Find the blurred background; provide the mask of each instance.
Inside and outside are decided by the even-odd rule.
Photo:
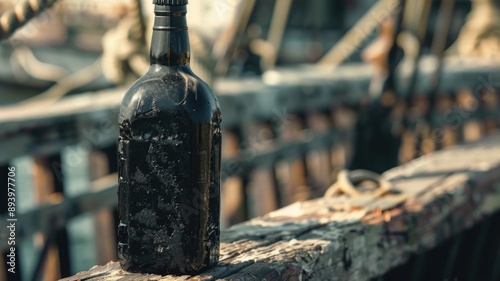
[[[425,154],[460,142],[474,140],[494,131],[500,123],[498,111],[499,63],[500,17],[497,0],[334,0],[192,0],[188,8],[193,70],[215,89],[223,111],[222,228],[266,213],[294,202],[319,197],[335,181],[337,173],[344,168],[364,168],[380,173]],[[8,167],[16,167],[18,274],[8,276],[19,280],[56,280],[116,259],[116,147],[118,106],[127,87],[148,69],[153,7],[149,0],[100,1],[96,0],[61,0],[46,9],[7,39],[0,42],[0,178],[7,180]],[[1,27],[6,31],[9,11],[28,0],[0,0]],[[8,233],[2,228],[0,245],[6,254]],[[5,222],[8,198],[2,193],[1,211]],[[0,264],[0,280],[6,280],[6,268],[4,260]]]

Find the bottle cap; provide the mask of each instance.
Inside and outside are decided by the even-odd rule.
[[[163,6],[181,6],[186,5],[188,4],[188,0],[153,0],[153,4]]]

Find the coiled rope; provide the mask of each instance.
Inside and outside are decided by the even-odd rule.
[[[20,27],[24,25],[39,14],[43,12],[45,9],[50,7],[55,4],[58,0],[26,0],[16,5],[13,9],[3,13],[0,17],[0,41],[8,38]]]
[[[337,181],[325,191],[324,197],[331,197],[340,194],[347,194],[354,197],[363,194],[371,194],[375,197],[380,197],[385,195],[391,192],[393,187],[391,183],[381,175],[370,171],[364,170],[355,170],[351,171],[347,170],[341,170],[337,176]],[[368,181],[376,184],[377,186],[375,189],[371,188],[360,189],[360,184],[366,181]]]

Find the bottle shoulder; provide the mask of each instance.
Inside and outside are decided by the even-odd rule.
[[[196,119],[213,119],[213,115],[220,111],[219,104],[215,95],[210,87],[193,73],[188,67],[169,67],[156,65],[152,65],[147,73],[132,84],[124,96],[120,110],[120,119],[127,119],[131,120],[144,117],[149,118],[157,117],[162,118],[172,114],[190,116]]]

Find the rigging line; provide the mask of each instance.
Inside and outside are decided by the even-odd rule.
[[[391,117],[397,103],[395,90],[395,73],[401,59],[399,55],[399,46],[396,39],[402,31],[403,27],[404,12],[406,9],[406,0],[399,0],[398,5],[397,14],[387,23],[394,26],[391,30],[391,33],[386,32],[389,25],[383,25],[381,31],[380,38],[387,40],[389,35],[391,41],[389,45],[383,47],[385,56],[382,64],[381,71],[377,71],[372,80],[370,86],[370,96],[377,97],[369,105],[366,110],[361,110],[355,127],[355,145],[354,154],[350,164],[350,169],[366,169],[378,172],[382,172],[397,165],[398,161],[399,139],[393,132]]]
[[[119,22],[117,26],[107,31],[102,38],[103,53],[102,58],[102,64],[104,77],[108,80],[116,84],[120,84],[125,83],[129,70],[137,76],[141,76],[146,72],[149,67],[147,44],[145,37],[146,22],[142,12],[141,0],[135,0],[130,12]]]
[[[393,41],[388,53],[387,60],[387,64],[388,70],[386,78],[385,76],[384,86],[380,95],[381,97],[386,91],[391,91],[395,92],[396,88],[395,84],[396,74],[396,69],[400,62],[402,58],[398,58],[398,54],[399,46],[397,40],[398,35],[401,33],[403,28],[404,12],[406,9],[406,0],[400,0],[399,6],[401,10],[397,15],[395,22],[395,27],[393,37]]]
[[[327,66],[333,69],[335,68],[351,56],[368,37],[381,23],[386,18],[391,15],[395,14],[400,6],[398,0],[380,0],[351,28],[347,32],[318,62],[317,64]]]
[[[421,21],[419,21],[419,26],[415,27],[418,45],[416,48],[417,50],[415,55],[413,58],[413,63],[409,78],[407,89],[404,96],[404,104],[405,114],[403,122],[403,130],[408,129],[411,119],[409,115],[409,110],[411,106],[414,97],[415,97],[417,77],[419,72],[419,66],[420,60],[423,54],[423,46],[427,32],[429,21],[429,17],[432,6],[432,0],[417,0],[420,1],[424,1],[423,5],[424,5],[423,9],[421,13]]]
[[[431,50],[437,58],[437,64],[434,70],[431,81],[431,85],[429,93],[429,107],[426,113],[426,120],[429,124],[435,106],[436,98],[437,93],[441,77],[442,71],[444,54],[448,37],[451,30],[451,25],[453,18],[453,13],[455,5],[456,0],[442,0],[438,18],[442,20],[441,24],[438,25],[436,33],[434,35],[433,41],[431,46]]]
[[[272,48],[272,52],[266,54],[262,59],[262,63],[263,69],[270,69],[274,67],[278,58],[279,51],[285,31],[291,8],[292,4],[292,0],[282,0],[280,1],[276,1],[270,26],[267,41],[271,44]]]
[[[47,90],[36,96],[20,102],[20,104],[27,105],[39,102],[47,102],[52,103],[62,98],[70,92],[91,82],[100,77],[103,73],[103,59],[109,54],[103,54],[90,65],[74,73],[68,75],[64,77]],[[141,4],[140,0],[136,0],[133,8],[133,20],[134,24],[132,27],[128,27],[132,33],[136,42],[139,43],[145,42],[145,27],[146,23],[142,14]],[[138,54],[132,53],[128,58],[132,65],[131,66],[134,71],[139,72],[139,70],[143,68],[142,57]],[[134,26],[138,26],[138,29],[134,29]],[[122,30],[125,32],[129,30]]]
[[[38,95],[20,102],[21,104],[25,105],[30,103],[43,101],[44,102],[55,102],[73,90],[88,84],[98,78],[102,73],[102,57],[100,57],[90,65],[82,69],[75,73],[69,75],[60,80],[46,91]]]
[[[13,74],[19,81],[25,77],[25,73],[36,79],[47,81],[57,81],[69,74],[67,70],[59,65],[55,65],[44,62],[38,59],[35,55],[31,49],[25,46],[18,46],[11,54],[10,61]]]
[[[17,29],[21,27],[27,23],[33,18],[42,13],[45,9],[50,7],[54,5],[58,0],[26,0],[19,3],[12,9],[3,13],[0,17],[0,40],[4,40],[10,37]]]
[[[246,0],[241,2],[240,6],[235,16],[235,24],[231,25],[225,29],[214,45],[212,53],[216,61],[215,70],[215,74],[221,76],[227,74],[230,64],[231,58],[237,50],[242,40],[242,36],[250,21],[257,0]]]
[[[418,132],[416,147],[422,151],[424,142],[424,134],[427,132],[429,138],[431,134],[430,132],[433,124],[432,119],[436,106],[438,92],[442,74],[443,62],[446,45],[451,29],[451,25],[453,18],[453,13],[456,1],[457,0],[442,0],[439,10],[438,18],[442,21],[437,25],[431,47],[431,50],[436,59],[435,65],[431,77],[428,95],[428,107],[424,115],[423,126],[419,126],[420,132]],[[438,140],[434,140],[435,143]]]
[[[138,41],[141,42],[146,43],[146,35],[145,37],[146,29],[146,20],[144,16],[142,7],[141,0],[135,0],[132,7],[133,13],[138,25],[139,29],[137,32],[136,36]]]

